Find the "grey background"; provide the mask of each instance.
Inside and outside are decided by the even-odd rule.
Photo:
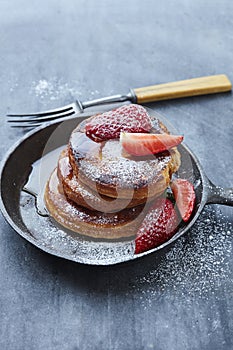
[[[233,349],[233,296],[232,229],[233,215],[232,208],[211,206],[202,216],[195,229],[160,262],[143,260],[139,263],[106,268],[89,267],[61,260],[43,253],[19,237],[0,216],[0,349],[9,349],[185,349]],[[6,124],[5,115],[10,112],[41,110],[62,105],[78,97],[84,100],[114,93],[127,92],[129,88],[225,72],[233,82],[233,3],[228,0],[127,1],[63,0],[38,1],[14,0],[10,1],[0,0],[0,77],[1,85],[0,124],[0,153],[2,157],[9,147],[25,133],[21,130],[13,130]],[[199,158],[207,174],[214,183],[227,187],[232,186],[233,102],[231,93],[158,103],[151,106],[164,114],[185,137],[186,142]]]

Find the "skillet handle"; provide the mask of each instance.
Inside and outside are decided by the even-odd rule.
[[[233,188],[223,188],[215,185],[209,181],[207,201],[207,204],[221,204],[229,206],[233,206]]]

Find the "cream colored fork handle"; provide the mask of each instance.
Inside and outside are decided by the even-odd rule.
[[[226,75],[212,75],[214,76],[209,76],[185,80],[162,84],[139,88],[133,89],[134,94],[135,94],[137,99],[137,103],[143,103],[164,100],[193,96],[200,95],[217,93],[222,92],[230,91],[232,87],[230,80],[228,79]]]

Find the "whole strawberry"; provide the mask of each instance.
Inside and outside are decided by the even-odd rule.
[[[173,206],[172,202],[168,199],[163,198],[159,198],[154,202],[149,211],[145,217],[137,233],[135,241],[135,254],[141,253],[148,250],[153,248],[163,243],[172,237],[176,230],[178,225],[178,218]]]
[[[85,128],[87,136],[97,142],[105,141],[111,139],[119,138],[121,131],[136,133],[145,133],[150,131],[152,127],[150,117],[147,112],[145,108],[139,105],[132,104],[122,106],[114,110],[99,114],[96,115],[90,119]]]

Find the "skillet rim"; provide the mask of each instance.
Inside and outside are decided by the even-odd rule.
[[[91,261],[78,260],[72,259],[72,256],[60,252],[44,245],[37,239],[30,235],[30,231],[22,230],[15,222],[9,212],[8,212],[4,203],[2,185],[2,179],[3,173],[10,159],[16,151],[26,141],[38,133],[49,127],[52,129],[51,134],[61,123],[66,122],[68,123],[76,119],[80,120],[85,119],[89,116],[94,114],[92,110],[87,113],[83,113],[82,115],[75,115],[71,118],[67,119],[62,119],[51,122],[48,122],[28,132],[24,135],[12,145],[0,163],[0,209],[5,219],[12,228],[22,237],[38,248],[45,252],[60,258],[63,258],[67,260],[84,264],[96,266],[101,266],[114,265],[135,260],[153,253],[161,251],[171,245],[188,231],[194,224],[200,215],[204,207],[207,203],[208,195],[209,194],[208,187],[210,182],[203,169],[199,161],[195,155],[185,143],[182,143],[179,147],[183,148],[190,155],[196,166],[200,176],[202,187],[201,200],[195,205],[198,205],[198,209],[190,221],[170,239],[159,246],[139,254],[135,254],[126,259],[105,264],[100,262],[95,264]],[[22,190],[22,184],[18,187],[19,195]],[[158,117],[162,116],[157,112],[153,111]]]

